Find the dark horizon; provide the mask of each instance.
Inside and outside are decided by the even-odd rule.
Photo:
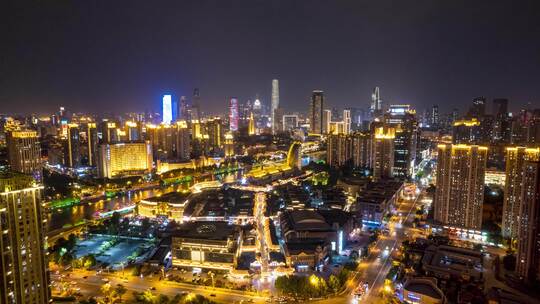
[[[443,113],[457,107],[463,114],[475,96],[487,96],[491,112],[491,99],[501,97],[510,99],[510,110],[515,111],[529,103],[540,109],[540,4],[536,1],[523,1],[516,5],[509,1],[417,1],[414,6],[409,3],[388,1],[374,3],[341,1],[332,5],[322,1],[227,1],[161,1],[158,5],[144,1],[88,2],[59,1],[52,3],[12,1],[0,15],[7,25],[3,29],[0,86],[1,113],[50,113],[62,106],[73,112],[142,112],[146,109],[156,111],[160,109],[161,95],[166,93],[190,98],[195,87],[201,90],[202,110],[212,113],[225,112],[228,96],[237,96],[242,103],[258,94],[266,105],[270,102],[271,80],[276,77],[280,82],[280,104],[288,111],[306,112],[311,91],[316,88],[325,91],[327,107],[368,107],[372,88],[379,85],[384,103],[410,103],[420,111],[437,104]]]

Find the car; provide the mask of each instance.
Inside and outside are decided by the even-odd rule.
[[[149,288],[151,289],[149,290],[155,291],[156,289],[157,288],[153,286]]]
[[[211,297],[216,297],[216,294],[210,294]]]
[[[81,278],[86,279],[88,278],[88,276],[84,276]]]

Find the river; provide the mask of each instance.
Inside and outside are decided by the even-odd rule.
[[[81,221],[94,219],[94,214],[99,211],[106,211],[115,210],[130,205],[132,205],[142,199],[154,196],[160,194],[175,191],[180,185],[175,186],[170,186],[159,188],[133,191],[129,191],[124,195],[108,199],[89,201],[76,206],[65,208],[51,210],[48,214],[48,231],[59,229],[67,225],[72,225]],[[228,174],[223,176],[214,176],[205,180],[218,179],[228,183],[234,182],[242,176],[241,170],[237,172]],[[183,188],[187,188],[192,185],[182,185]]]

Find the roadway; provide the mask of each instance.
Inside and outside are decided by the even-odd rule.
[[[70,282],[74,288],[80,288],[80,293],[85,297],[93,296],[98,297],[103,296],[99,288],[108,282],[114,287],[121,283],[128,291],[123,298],[128,299],[133,298],[133,292],[142,292],[150,289],[155,295],[162,294],[171,297],[175,296],[176,294],[189,293],[199,294],[219,303],[236,303],[253,301],[253,303],[265,303],[266,297],[257,295],[256,293],[233,290],[181,283],[172,282],[164,280],[159,280],[159,276],[142,278],[133,276],[129,274],[123,279],[121,275],[107,274],[106,273],[97,275],[92,271],[79,270],[71,272],[69,277],[62,280]],[[51,278],[53,282],[61,282],[60,276],[55,274],[51,274]]]
[[[384,294],[384,281],[388,272],[392,266],[391,254],[394,249],[401,245],[402,242],[410,237],[414,237],[419,230],[413,228],[412,226],[418,201],[422,195],[421,193],[417,198],[406,200],[400,200],[396,209],[396,213],[402,215],[389,222],[388,227],[390,231],[388,236],[381,235],[372,248],[368,257],[359,263],[358,268],[344,292],[335,297],[319,301],[317,303],[385,303]],[[360,300],[356,300],[352,294],[353,290],[357,287],[360,282],[367,282],[369,286],[368,292]]]

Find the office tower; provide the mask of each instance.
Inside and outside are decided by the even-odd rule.
[[[374,180],[378,180],[393,177],[394,155],[394,141],[396,134],[395,128],[389,128],[379,127],[374,130],[373,136],[372,151],[371,164],[373,168],[373,176]]]
[[[375,87],[372,94],[371,106],[370,107],[372,115],[373,118],[378,117],[381,113],[382,115],[382,101],[380,97],[380,94],[379,87]]]
[[[349,134],[351,131],[351,111],[349,110],[344,110],[343,113],[344,132],[345,134]]]
[[[485,108],[486,104],[486,98],[484,97],[478,97],[473,99],[471,108],[469,110],[468,116],[471,118],[475,118],[479,119],[485,116],[486,114]]]
[[[505,238],[517,239],[518,235],[518,230],[520,218],[519,215],[521,211],[524,197],[528,194],[524,193],[525,186],[524,174],[527,162],[534,162],[540,160],[540,149],[536,148],[516,147],[508,147],[506,150],[506,168],[504,196],[502,223],[502,236]]]
[[[452,111],[451,116],[452,124],[456,121],[457,121],[459,117],[459,113],[458,109],[454,108]]]
[[[487,147],[472,145],[461,145],[443,144],[438,146],[438,155],[436,189],[434,204],[434,217],[435,221],[443,225],[464,229],[480,231],[482,222],[482,209],[484,193],[484,179],[487,155]]]
[[[172,120],[172,96],[168,94],[164,95],[163,94],[162,103],[162,122],[166,124],[170,124]]]
[[[195,88],[193,93],[192,106],[192,115],[191,119],[194,120],[199,120],[203,117],[201,117],[200,104],[200,93],[198,88]]]
[[[152,168],[152,147],[149,141],[138,143],[128,143],[104,144],[100,145],[98,171],[100,177],[112,179],[113,178],[119,178],[127,176],[133,176],[142,175],[151,172]]]
[[[189,160],[190,158],[191,147],[190,138],[190,130],[186,121],[178,121],[176,124],[176,133],[177,131],[176,138],[176,158],[179,160]]]
[[[298,128],[298,115],[283,115],[282,119],[283,121],[283,130],[287,132],[287,131],[291,131],[294,129]]]
[[[432,127],[439,127],[439,122],[440,124],[439,117],[439,109],[437,105],[435,105],[432,107],[431,118],[431,123]]]
[[[521,181],[523,189],[520,199],[521,205],[518,221],[516,238],[517,240],[516,263],[516,274],[522,279],[531,283],[537,282],[540,275],[540,163],[537,161],[527,161],[523,163]]]
[[[331,110],[325,109],[324,111],[323,109],[322,124],[322,132],[323,134],[327,134],[330,133],[331,129],[331,119],[332,115]]]
[[[388,127],[394,128],[396,130],[394,142],[394,153],[393,176],[396,177],[405,178],[411,176],[416,158],[416,151],[418,132],[418,127],[416,119],[416,112],[408,105],[390,105],[389,110],[384,116],[384,124]]]
[[[256,127],[255,120],[253,113],[254,112],[250,112],[249,116],[248,129],[248,135],[255,135],[256,131]]]
[[[181,114],[180,104],[178,100],[174,98],[171,102],[172,102],[171,106],[172,112],[171,117],[173,122],[179,119],[180,119],[180,112]]]
[[[208,141],[208,144],[211,150],[217,150],[221,149],[223,141],[224,131],[220,117],[215,117],[207,120],[205,125],[206,133]]]
[[[238,123],[239,119],[238,114],[238,102],[237,98],[233,97],[231,99],[230,97],[229,108],[229,126],[230,131],[238,131]]]
[[[279,128],[279,124],[278,126],[276,122],[275,112],[276,110],[279,106],[279,83],[277,79],[273,79],[272,82],[271,106],[272,134],[275,134],[277,130],[276,128]]]
[[[125,124],[125,134],[127,141],[137,141],[141,140],[141,129],[140,125],[133,121],[127,121]]]
[[[350,141],[348,137],[344,134],[329,134],[327,140],[327,163],[332,167],[338,167],[344,165],[350,158]]]
[[[67,120],[66,117],[66,112],[64,107],[60,105],[58,114],[59,120]]]
[[[80,166],[80,147],[79,132],[79,128],[77,124],[69,124],[68,129],[68,135],[64,143],[64,158],[65,158],[64,162],[65,166],[72,168],[76,168]]]
[[[87,139],[88,161],[88,165],[91,166],[97,166],[98,141],[98,136],[97,132],[96,123],[88,123],[87,128]]]
[[[324,99],[324,95],[323,91],[318,90],[314,90],[312,96],[311,100],[310,113],[310,121],[311,133],[318,134],[323,134],[323,115]]]
[[[104,143],[114,143],[119,141],[118,136],[116,123],[105,119],[100,123],[101,135],[101,142]]]
[[[41,180],[42,170],[41,155],[40,144],[38,140],[38,135],[36,131],[28,130],[17,130],[15,131],[8,131],[6,140],[7,146],[9,164],[12,170],[18,172],[33,175],[36,179]]]
[[[3,233],[0,239],[0,304],[42,304],[50,302],[49,275],[46,251],[46,235],[44,230],[46,226],[45,204],[42,200],[41,195],[43,187],[36,185],[30,176],[16,173],[0,173],[0,229]]]
[[[177,120],[178,119],[189,121],[191,120],[191,115],[190,115],[192,111],[191,112],[190,106],[186,97],[187,96],[181,96],[180,99],[179,103],[178,116]]]
[[[224,136],[224,156],[227,157],[232,157],[235,155],[234,148],[234,137],[232,133],[231,132],[227,132]]]

